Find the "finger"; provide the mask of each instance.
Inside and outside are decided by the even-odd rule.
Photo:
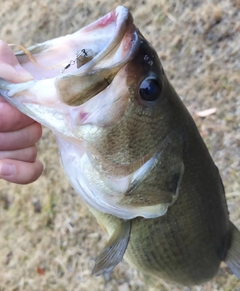
[[[0,77],[12,82],[16,83],[29,81],[29,80],[33,79],[33,76],[28,72],[19,64],[18,60],[11,49],[6,43],[1,40],[0,41]]]
[[[8,103],[4,102],[3,103],[0,97],[0,132],[15,131],[27,126],[34,122],[34,120],[33,120]]]
[[[0,103],[7,103],[7,102],[0,94]]]
[[[7,159],[11,159],[28,162],[34,162],[37,156],[37,149],[36,145],[33,145],[33,146],[26,148],[18,150],[10,151],[0,151],[0,160]]]
[[[41,125],[35,122],[24,128],[14,132],[8,132],[0,133],[0,150],[4,151],[8,151],[26,148],[31,146],[35,144],[41,137],[42,133],[42,129]]]
[[[39,160],[35,160],[35,162],[31,163],[13,160],[7,159],[5,160],[1,160],[0,163],[0,178],[1,178],[9,182],[15,183],[18,184],[26,184],[31,183],[38,179],[42,173],[43,171],[43,165]]]

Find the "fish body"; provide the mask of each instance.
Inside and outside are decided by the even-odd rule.
[[[71,35],[51,40],[28,49],[36,61],[31,61],[25,51],[15,54],[20,64],[32,74],[33,80],[18,85],[0,79],[0,92],[7,100],[26,114],[51,129],[56,137],[62,164],[68,178],[75,189],[87,204],[99,223],[111,237],[107,245],[97,257],[93,273],[99,275],[110,272],[120,262],[124,255],[128,262],[144,272],[181,285],[195,285],[208,281],[216,275],[221,261],[225,261],[235,274],[240,278],[240,233],[229,219],[223,184],[218,171],[189,113],[167,78],[161,63],[155,51],[134,25],[132,16],[125,7],[118,8],[92,24]],[[58,64],[63,64],[61,71]],[[45,68],[51,66],[51,70]]]
[[[130,263],[147,274],[162,278],[170,282],[174,282],[183,285],[198,285],[207,281],[215,276],[219,268],[221,261],[225,259],[231,243],[232,224],[229,220],[228,215],[224,192],[219,175],[218,170],[211,160],[208,152],[201,140],[201,137],[194,135],[191,137],[187,135],[186,138],[189,143],[189,148],[184,159],[185,169],[184,176],[182,182],[178,200],[170,207],[165,215],[152,219],[145,219],[141,217],[135,218],[132,222],[131,235],[125,255],[125,259]],[[119,223],[118,218],[92,210],[101,225],[106,226],[110,237]],[[198,153],[202,153],[198,156],[196,155],[196,149]],[[211,182],[218,180],[218,183]],[[201,181],[205,181],[203,186]],[[197,142],[198,146],[194,146]]]
[[[169,93],[168,97],[175,115],[175,128],[183,127],[184,145],[182,159],[184,166],[184,172],[177,201],[172,205],[164,215],[153,219],[145,219],[142,217],[138,217],[132,220],[131,235],[125,255],[125,259],[130,263],[147,274],[163,278],[168,281],[177,283],[183,285],[197,285],[207,281],[215,276],[219,268],[220,263],[225,259],[231,244],[232,225],[229,219],[223,184],[220,177],[219,172],[212,159],[200,135],[192,118],[186,109],[184,105],[168,81],[166,79],[165,88]],[[101,225],[106,226],[110,237],[120,222],[118,218],[108,215],[92,210]],[[171,164],[171,157],[168,160],[170,166]]]

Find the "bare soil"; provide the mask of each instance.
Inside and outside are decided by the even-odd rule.
[[[110,11],[120,4],[127,6],[132,12],[136,24],[143,34],[156,49],[162,61],[169,78],[192,114],[207,145],[221,173],[226,191],[231,218],[240,229],[240,49],[240,0],[234,0],[201,0],[170,1],[164,0],[101,1],[33,0],[1,0],[0,38],[9,43],[21,44],[26,46],[75,31]],[[108,290],[129,291],[182,290],[187,291],[240,290],[240,281],[230,273],[224,263],[216,278],[202,286],[190,288],[182,288],[159,281],[145,280],[143,275],[123,262],[114,270],[110,278],[92,277],[91,272],[94,258],[107,241],[107,237],[102,231],[79,197],[70,186],[60,166],[53,134],[44,128],[43,138],[39,143],[39,158],[45,163],[45,170],[40,179],[31,185],[19,186],[0,180],[0,291],[69,290],[93,291]],[[215,107],[217,112],[202,119],[195,112]]]

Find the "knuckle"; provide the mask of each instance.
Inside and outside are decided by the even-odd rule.
[[[0,106],[0,113],[1,111],[0,118],[0,131],[5,129],[6,125],[6,116],[8,112],[7,108],[8,104],[5,103],[1,103]]]
[[[41,125],[35,122],[30,125],[26,127],[23,129],[24,135],[23,139],[26,147],[26,145],[30,146],[35,145],[36,142],[41,138],[42,134],[42,129]]]
[[[34,143],[36,142],[41,138],[42,134],[42,126],[40,124],[36,123],[34,123],[33,126],[33,133],[34,131],[33,137]]]
[[[34,162],[36,160],[37,154],[37,148],[35,144],[34,146],[30,147],[29,150],[29,160],[30,162]]]
[[[31,175],[29,175],[28,184],[29,182],[33,182],[35,181],[39,178],[42,173],[43,169],[43,166],[41,162],[37,160],[31,165],[32,168]]]

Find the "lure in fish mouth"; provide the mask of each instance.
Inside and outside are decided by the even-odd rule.
[[[162,107],[160,97],[164,90],[161,65],[155,52],[143,37],[133,23],[132,16],[125,7],[118,8],[95,22],[72,34],[45,42],[29,48],[16,54],[19,63],[33,76],[33,80],[25,83],[11,84],[5,80],[0,81],[1,94],[10,102],[26,114],[52,130],[56,135],[63,167],[74,188],[82,197],[88,205],[102,212],[108,213],[123,219],[129,219],[139,216],[148,218],[157,217],[166,213],[167,209],[176,199],[183,171],[183,165],[181,159],[181,150],[176,150],[176,144],[182,145],[182,139],[174,132],[170,134],[167,128],[155,135],[154,125],[157,119],[165,119],[159,115],[158,107]],[[153,186],[153,180],[159,161],[166,176],[165,181]],[[173,150],[176,164],[167,170],[164,156]],[[150,141],[146,148],[146,140]],[[174,140],[174,145],[168,146]]]

